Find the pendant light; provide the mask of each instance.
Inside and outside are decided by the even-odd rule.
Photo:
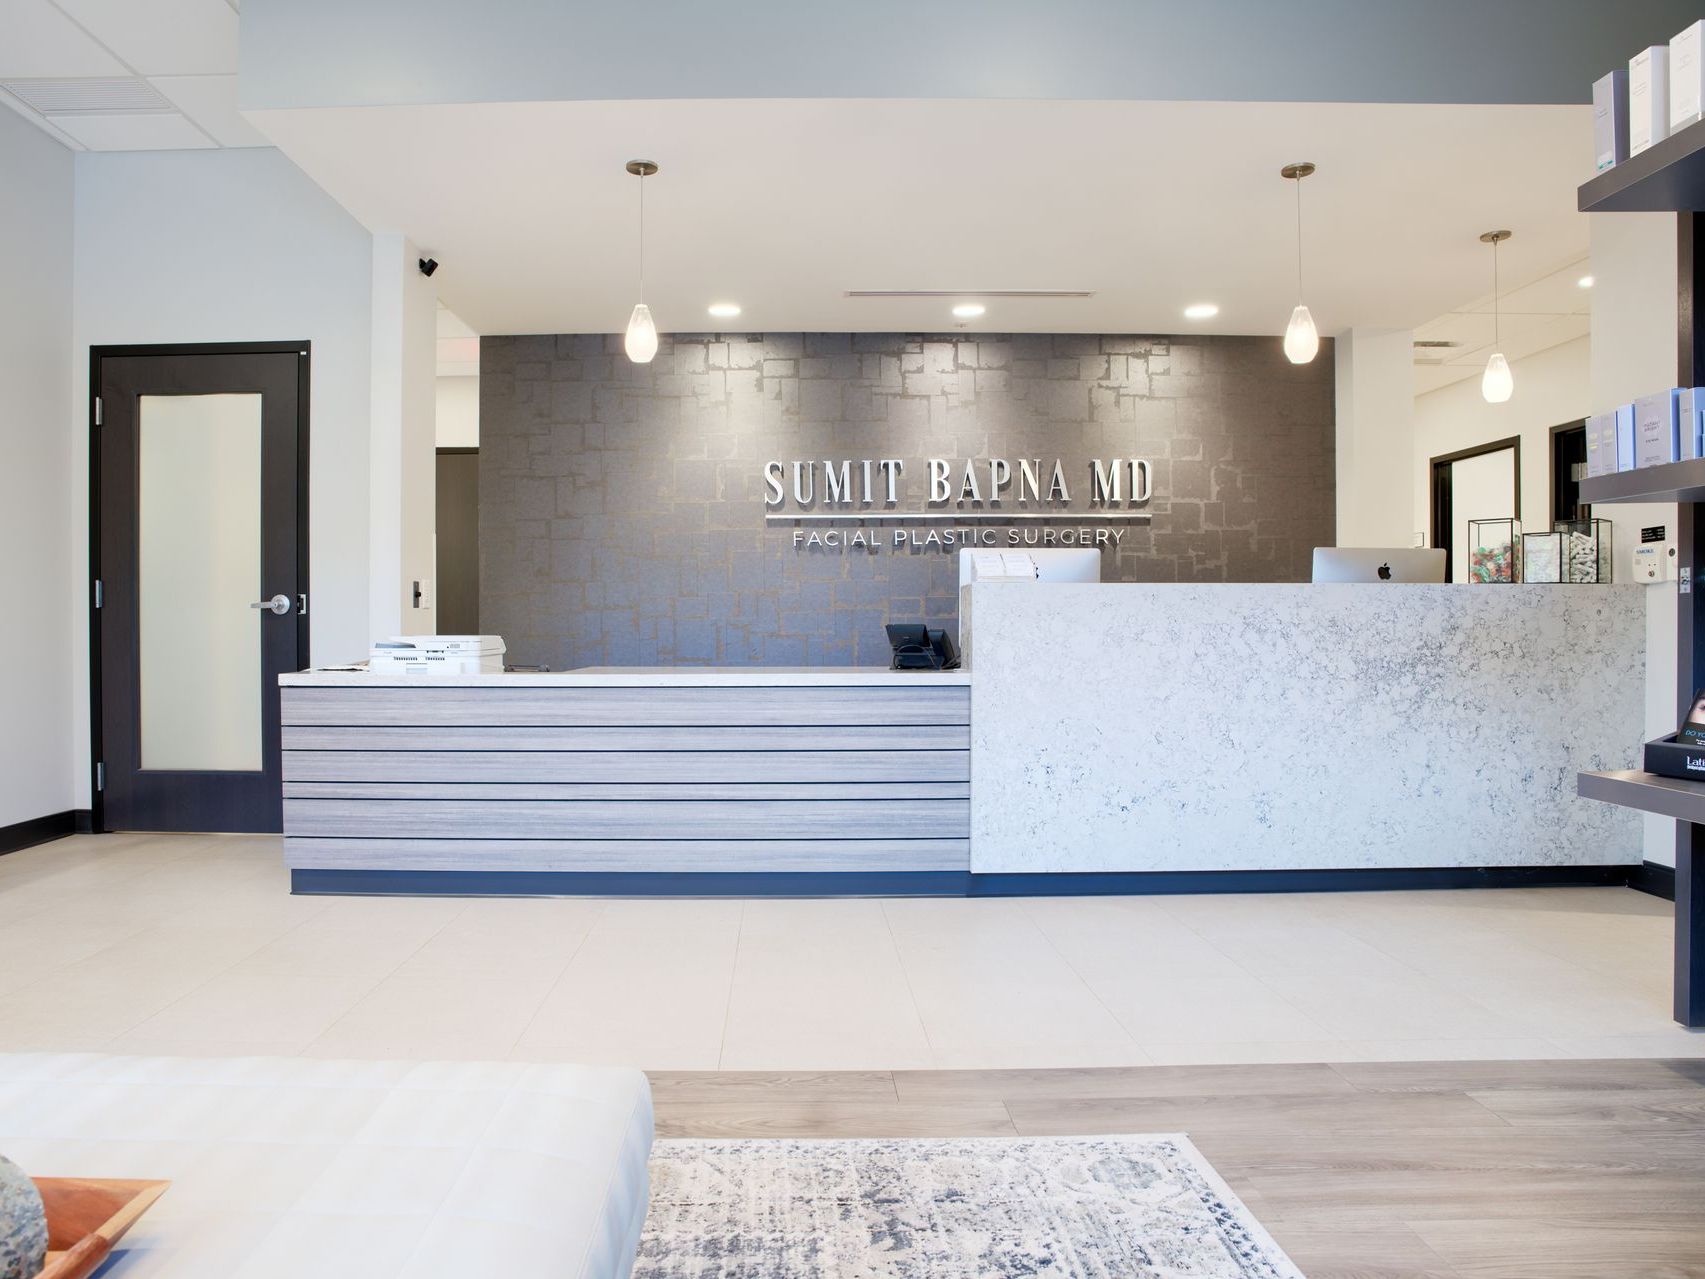
[[[624,166],[627,172],[639,178],[639,300],[632,312],[626,329],[624,347],[628,357],[633,363],[646,364],[653,359],[658,349],[658,336],[656,326],[648,306],[644,303],[644,179],[658,172],[658,164],[648,160],[631,160]]]
[[[1479,237],[1482,242],[1491,244],[1493,252],[1494,284],[1494,352],[1488,360],[1482,379],[1482,396],[1488,403],[1502,403],[1509,400],[1513,392],[1513,377],[1507,360],[1501,349],[1499,304],[1498,245],[1512,236],[1511,230],[1503,229],[1484,233]]]
[[[1297,303],[1286,329],[1283,344],[1285,355],[1294,364],[1304,364],[1314,360],[1319,348],[1318,331],[1307,306],[1303,304],[1302,271],[1303,256],[1302,245],[1301,182],[1317,170],[1314,162],[1299,162],[1283,166],[1280,175],[1296,184],[1297,282]]]

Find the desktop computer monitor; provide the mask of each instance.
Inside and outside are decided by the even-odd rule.
[[[1313,583],[1441,583],[1445,582],[1446,552],[1442,549],[1420,548],[1374,548],[1318,547],[1313,550],[1312,579]]]

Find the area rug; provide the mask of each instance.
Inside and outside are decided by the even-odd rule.
[[[876,1140],[660,1140],[652,1147],[650,1210],[633,1274],[638,1279],[1003,1279],[1014,1275],[1056,1279],[1301,1279],[1301,1274],[1183,1135],[1124,1135],[1068,1138]]]

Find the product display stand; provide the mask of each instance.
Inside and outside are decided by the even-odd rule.
[[[1581,211],[1670,210],[1678,214],[1678,385],[1695,386],[1705,373],[1705,333],[1695,322],[1696,305],[1705,309],[1705,128],[1705,124],[1685,131],[1635,158],[1644,165],[1619,165],[1580,188]],[[1677,1021],[1690,1028],[1705,1027],[1705,781],[1678,780],[1637,770],[1580,773],[1577,787],[1579,795],[1669,817],[1677,820],[1675,895],[1674,1012]],[[1681,723],[1696,688],[1705,687],[1705,491],[1705,460],[1690,460],[1583,479],[1580,501],[1594,505],[1621,502],[1678,503],[1675,527],[1678,573],[1678,660],[1675,723]],[[1674,157],[1672,170],[1654,165],[1661,149]],[[1651,203],[1665,198],[1683,201],[1662,206]]]

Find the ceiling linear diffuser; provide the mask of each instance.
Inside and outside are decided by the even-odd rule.
[[[1094,290],[1042,289],[962,289],[958,290],[914,289],[868,290],[848,289],[842,295],[849,298],[958,298],[962,297],[1040,299],[1054,298],[1067,299],[1081,299],[1095,296]]]
[[[39,114],[50,117],[90,114],[150,114],[174,112],[177,108],[146,80],[138,77],[87,77],[83,78],[27,78],[0,80],[0,87]]]

